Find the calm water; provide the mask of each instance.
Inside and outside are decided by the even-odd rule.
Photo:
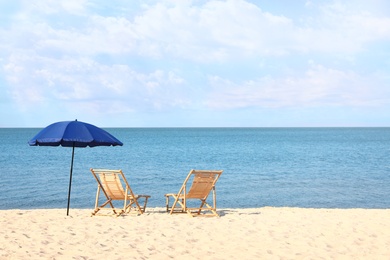
[[[152,195],[149,206],[165,206],[164,193],[177,192],[190,169],[223,169],[224,171],[217,185],[218,207],[246,207],[283,206],[339,208],[390,208],[390,128],[111,128],[107,130],[125,144],[121,147],[76,148],[75,153],[71,201],[71,208],[93,208],[96,190],[96,183],[89,169],[94,168],[122,169],[135,192]],[[71,148],[57,147],[31,147],[26,143],[41,129],[0,129],[1,144],[0,149],[1,176],[0,181],[0,209],[66,208],[71,156]]]

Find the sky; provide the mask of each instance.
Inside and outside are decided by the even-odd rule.
[[[78,119],[101,127],[363,127],[390,126],[390,1],[386,0],[316,0],[260,0],[256,1],[244,0],[211,1],[197,0],[110,0],[38,0],[0,0],[0,127],[44,127],[54,122]]]

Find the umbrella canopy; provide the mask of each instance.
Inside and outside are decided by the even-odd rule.
[[[70,172],[69,190],[68,195],[67,215],[69,215],[69,211],[71,187],[74,156],[74,147],[80,147],[111,146],[122,146],[123,143],[106,131],[100,128],[90,124],[75,120],[76,121],[69,121],[57,122],[50,125],[43,129],[27,143],[31,146],[55,146],[72,147],[72,156]]]
[[[85,123],[77,120],[75,121],[66,121],[54,123],[41,130],[41,131],[28,142],[30,146],[53,146],[74,147],[84,147],[107,146],[111,146],[122,145],[124,144],[106,131],[91,124]]]

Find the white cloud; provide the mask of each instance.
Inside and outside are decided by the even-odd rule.
[[[382,39],[390,40],[390,18],[378,16],[366,11],[352,9],[345,4],[335,4],[317,7],[321,12],[318,17],[306,17],[306,23],[294,21],[294,17],[287,17],[263,11],[261,7],[241,0],[231,0],[229,1],[209,1],[199,6],[189,2],[179,4],[162,2],[143,7],[146,8],[133,18],[106,16],[95,14],[89,15],[86,9],[88,3],[70,2],[66,5],[51,1],[42,1],[38,4],[30,3],[30,8],[18,14],[24,19],[17,19],[11,31],[4,31],[8,39],[23,43],[22,37],[29,36],[27,40],[32,46],[41,50],[47,49],[59,52],[82,55],[109,54],[137,54],[147,57],[161,58],[172,57],[197,61],[228,61],[239,57],[283,55],[314,51],[329,52],[353,52],[360,51],[366,43]],[[53,17],[49,16],[45,19],[44,15],[54,11],[59,12],[59,17],[64,20],[58,29],[53,22]],[[65,23],[72,19],[80,19],[80,23],[75,27]],[[39,10],[44,17],[38,17],[33,12]],[[63,16],[67,13],[72,16]]]
[[[314,64],[302,75],[299,74],[282,78],[274,78],[266,77],[240,82],[233,82],[227,79],[223,79],[219,77],[210,77],[210,85],[213,86],[213,90],[208,97],[206,104],[212,108],[221,109],[231,109],[248,107],[271,108],[296,107],[331,106],[378,106],[389,103],[390,90],[383,88],[388,80],[375,74],[365,76],[361,76],[353,72],[347,71],[341,71]]]
[[[230,1],[208,1],[203,6],[187,5],[170,5],[158,4],[150,6],[140,15],[136,17],[134,25],[135,30],[141,37],[139,46],[149,46],[155,56],[169,55],[178,56],[197,61],[230,60],[244,55],[269,56],[302,52],[320,51],[329,53],[338,52],[354,53],[359,51],[368,43],[383,39],[390,39],[390,17],[380,16],[362,9],[351,8],[351,4],[339,3],[321,6],[310,6],[317,9],[316,16],[303,17],[299,23],[292,17],[287,17],[266,12],[259,6],[240,0],[232,0]]]
[[[55,15],[63,13],[64,12],[72,14],[83,14],[86,9],[88,1],[86,0],[78,0],[56,1],[49,0],[43,1],[36,1],[32,2],[27,0],[24,0],[22,5],[29,12],[29,16],[31,13]]]
[[[64,109],[72,107],[91,114],[108,113],[126,113],[171,111],[175,109],[227,109],[261,107],[271,108],[325,106],[370,106],[390,103],[387,99],[388,72],[373,61],[368,65],[361,61],[359,55],[375,53],[374,45],[386,46],[390,39],[390,15],[370,2],[364,1],[349,2],[341,1],[323,2],[307,1],[302,4],[302,14],[274,12],[253,1],[234,0],[220,1],[147,1],[140,4],[126,1],[115,1],[116,5],[107,4],[103,1],[72,0],[63,2],[46,0],[37,2],[21,0],[21,8],[8,14],[0,24],[1,79],[5,82],[0,88],[25,112],[31,108],[57,105]],[[373,0],[377,6],[388,5],[385,1]],[[308,67],[303,60],[317,60]],[[390,54],[383,49],[385,60]],[[252,72],[247,74],[242,64]],[[213,75],[208,82],[207,75]]]
[[[106,104],[99,109],[100,113],[111,109],[116,106],[116,102],[124,102],[129,109],[138,110],[168,109],[173,106],[180,105],[187,102],[188,97],[181,85],[186,82],[172,71],[157,70],[147,74],[139,73],[124,65],[104,65],[87,58],[75,59],[51,59],[31,56],[27,57],[14,55],[9,64],[3,66],[11,86],[9,90],[12,96],[21,107],[39,106],[41,102],[58,103],[62,102],[77,103],[91,103],[94,111],[99,103]]]

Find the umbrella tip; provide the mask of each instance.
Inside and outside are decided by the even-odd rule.
[[[77,121],[77,119],[74,120]]]

